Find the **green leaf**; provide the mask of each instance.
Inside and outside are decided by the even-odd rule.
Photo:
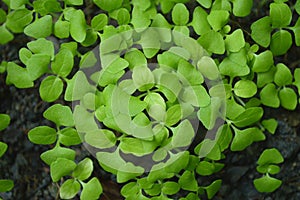
[[[232,0],[233,6],[233,14],[238,17],[243,17],[248,16],[251,12],[251,11],[253,4],[253,0],[234,0],[233,2]]]
[[[63,176],[70,175],[72,171],[76,168],[76,164],[74,161],[66,159],[67,158],[58,158],[57,160],[51,163],[50,168],[50,175],[52,179],[53,182],[56,182],[60,180]]]
[[[251,28],[251,36],[254,41],[265,48],[269,46],[271,41],[271,34],[272,30],[271,23],[271,18],[268,16],[266,16],[252,23]]]
[[[208,22],[214,31],[220,31],[227,23],[229,19],[229,12],[225,10],[212,10],[207,17]]]
[[[7,192],[11,190],[14,186],[14,182],[11,180],[2,179],[1,181],[0,179],[0,192]]]
[[[228,148],[231,142],[232,138],[233,137],[232,132],[229,126],[228,125],[225,125],[221,126],[218,130],[215,138],[216,138],[218,146],[219,144],[220,149],[222,152]]]
[[[214,173],[215,169],[215,168],[214,164],[211,163],[207,161],[201,161],[198,165],[196,169],[196,171],[199,175],[204,176],[208,176]]]
[[[205,77],[211,80],[215,80],[219,78],[220,77],[220,73],[218,68],[214,60],[211,58],[207,56],[203,56],[198,62],[197,65],[198,69],[204,77]]]
[[[59,189],[60,193],[58,194],[60,194],[60,198],[65,199],[70,199],[74,198],[79,191],[80,189],[80,183],[74,179],[70,179],[66,180],[60,187],[60,191]]]
[[[255,83],[253,81],[247,80],[241,80],[237,82],[236,82],[234,86],[234,93],[238,96],[244,98],[249,98],[255,95],[257,91],[257,87]]]
[[[167,110],[166,115],[166,125],[168,126],[172,126],[178,122],[182,117],[182,113],[181,106],[179,104],[175,104],[177,105],[172,106]]]
[[[56,54],[55,58],[51,65],[51,67],[54,73],[61,76],[62,77],[67,77],[71,71],[73,67],[74,63],[73,55],[71,51],[66,49],[61,49],[58,54]]]
[[[170,195],[176,194],[180,189],[180,185],[176,182],[170,181],[168,181],[164,183],[161,190],[163,194]]]
[[[187,61],[182,59],[183,60],[180,60],[178,64],[178,68],[177,72],[184,77],[179,76],[182,81],[184,85],[198,85],[202,84],[204,80],[200,72],[192,65]]]
[[[160,78],[157,84],[170,91],[173,96],[178,97],[179,94],[182,88],[182,86],[181,84],[178,76],[174,74],[170,73],[163,73]]]
[[[93,177],[89,182],[83,185],[83,189],[81,194],[80,197],[81,200],[86,200],[99,199],[99,198],[103,191],[102,187],[99,181],[96,177]]]
[[[18,9],[11,12],[7,15],[6,26],[8,29],[15,33],[22,33],[24,29],[24,27],[28,25],[32,20],[33,18],[32,11],[28,10],[24,8],[25,9]]]
[[[256,189],[260,192],[266,192],[270,193],[274,191],[280,187],[282,183],[283,182],[279,180],[271,177],[268,175],[267,175],[260,178],[254,180],[253,182]]]
[[[11,9],[17,9],[26,4],[27,2],[28,4],[28,0],[17,0],[13,1],[10,1],[10,5],[9,5]]]
[[[49,120],[55,123],[56,125],[61,126],[74,126],[74,121],[72,112],[70,108],[71,107],[60,105],[62,104],[54,104],[54,105],[48,108],[43,114],[44,117]]]
[[[140,51],[138,49],[134,49],[132,50],[127,52],[124,57],[127,61],[129,64],[129,68],[132,69],[136,66],[138,67],[141,66],[146,66],[147,62],[147,61],[144,54]]]
[[[245,51],[239,51],[241,52],[233,53],[232,53],[221,62],[219,66],[219,69],[222,75],[227,75],[231,77],[242,76],[248,75],[250,72],[250,70],[247,64],[247,59]]]
[[[138,193],[140,189],[138,184],[135,182],[130,182],[128,183],[122,187],[121,191],[120,191],[122,195],[122,196],[127,197],[131,196]]]
[[[242,113],[236,117],[233,121],[234,124],[238,127],[243,127],[251,125],[256,122],[260,120],[263,115],[263,109],[260,107],[252,107],[248,108]]]
[[[206,89],[201,85],[196,85],[198,86],[194,86],[186,87],[181,95],[181,99],[185,102],[197,107],[205,107],[209,105],[210,101],[210,97],[207,93]]]
[[[79,66],[81,69],[85,68],[94,67],[97,62],[97,59],[93,51],[89,51],[86,53],[81,57]]]
[[[51,15],[47,15],[43,17],[36,20],[25,28],[24,31],[25,34],[29,36],[37,39],[38,38],[45,38],[51,35],[52,31],[52,17]]]
[[[29,88],[34,86],[34,84],[29,74],[26,69],[12,62],[8,62],[7,67],[7,71],[6,84],[13,84],[18,88]]]
[[[58,99],[61,94],[62,94],[63,88],[64,85],[62,81],[59,77],[50,75],[52,76],[50,76],[46,77],[41,83],[39,90],[40,95],[43,100],[48,102],[52,102]]]
[[[206,189],[208,199],[212,199],[219,190],[221,186],[222,182],[222,180],[218,179],[220,180],[217,180],[212,183],[208,186],[205,187],[205,191]]]
[[[180,177],[178,181],[178,182],[182,189],[189,191],[197,191],[198,189],[198,183],[193,172],[187,171],[185,171]]]
[[[39,1],[34,1],[33,4],[34,11],[42,16],[44,16],[48,14],[54,14],[56,12],[61,12],[62,10],[60,3],[55,0],[37,0]]]
[[[211,7],[212,1],[213,0],[197,0],[198,3],[202,6],[207,9]]]
[[[44,145],[48,144],[52,144],[56,141],[57,137],[57,135],[56,130],[47,126],[39,126],[30,130],[28,134],[28,137],[31,142],[37,144],[44,144]]]
[[[59,132],[59,142],[62,144],[66,146],[77,145],[81,143],[82,142],[80,137],[79,136],[77,131],[73,128],[68,127],[63,129]]]
[[[40,38],[36,40],[31,42],[27,43],[28,48],[34,53],[37,54],[42,54],[50,56],[52,60],[54,57],[54,46],[53,42],[50,41],[43,38]]]
[[[269,119],[267,119],[262,121],[262,124],[265,129],[266,127],[266,130],[272,134],[274,134],[277,128],[278,124],[278,122],[273,118]]]
[[[59,38],[61,39],[66,38],[68,38],[70,34],[70,22],[68,21],[64,21],[60,19],[56,21],[54,25],[54,35]]]
[[[298,94],[300,94],[300,70],[298,67],[296,70],[295,68],[294,75],[295,82],[294,80],[293,85],[295,85],[296,86],[298,90]]]
[[[36,80],[48,71],[48,66],[50,62],[50,58],[48,55],[36,54],[34,55],[33,55],[28,59],[26,65],[27,63],[27,70],[29,74],[32,79],[32,80]]]
[[[289,25],[292,19],[292,13],[288,5],[284,3],[271,3],[270,6],[270,16],[273,29],[274,28],[278,28],[285,27]]]
[[[138,7],[134,6],[132,11],[131,14],[132,16],[131,23],[134,27],[136,29],[143,29],[149,27],[149,26],[151,23],[150,17],[142,10]]]
[[[7,150],[8,146],[6,143],[0,142],[0,157],[2,157]]]
[[[123,138],[119,146],[121,150],[125,153],[130,153],[137,156],[141,156],[146,155],[153,152],[157,146],[155,142],[151,141],[144,141],[140,139],[132,138]]]
[[[10,119],[9,115],[5,114],[0,114],[0,131],[1,131],[7,128],[7,127],[10,123]]]
[[[197,113],[198,118],[202,123],[208,130],[211,130],[215,125],[216,120],[219,116],[220,115],[219,110],[221,106],[221,103],[219,99],[217,98],[212,98],[210,103],[211,104],[206,107],[200,108],[200,109]]]
[[[3,24],[6,20],[7,15],[5,11],[1,8],[0,11],[0,24]]]
[[[285,30],[280,30],[276,32],[272,35],[271,41],[270,48],[274,56],[284,55],[290,48],[291,47],[293,42],[292,43],[292,38],[291,33]]]
[[[142,175],[144,173],[144,169],[143,168],[139,166],[135,166],[135,165],[129,162],[122,166],[122,167],[117,173],[117,182],[119,183],[123,183],[128,181],[132,179],[134,179],[138,176]]]
[[[175,24],[176,25],[182,26],[187,24],[189,20],[189,14],[188,10],[185,5],[181,3],[177,3],[174,7],[172,11],[172,20]]]
[[[293,89],[285,87],[279,91],[279,95],[280,103],[282,107],[288,110],[295,110],[297,106],[298,102],[298,98],[297,95]]]
[[[165,163],[165,167],[164,168],[166,172],[170,173],[174,173],[178,174],[181,170],[186,168],[189,162],[189,156],[190,156],[188,151],[183,151],[175,154],[169,153],[170,157],[168,161]]]
[[[109,1],[105,0],[93,0],[94,3],[100,8],[104,10],[109,12],[117,9],[121,7],[123,2],[123,0],[113,0]]]
[[[278,108],[280,104],[280,100],[278,96],[278,92],[274,84],[273,83],[269,83],[262,89],[260,93],[260,97],[262,104],[270,107],[277,108]]]
[[[129,11],[125,8],[121,8],[117,10],[115,10],[112,14],[111,12],[111,17],[112,17],[117,20],[118,24],[121,25],[125,25],[129,23],[130,21],[130,15]]]
[[[33,55],[31,51],[26,48],[21,48],[19,51],[19,57],[22,63],[24,63],[26,65],[27,62],[29,58]]]
[[[98,130],[91,131],[86,133],[85,137],[85,141],[90,145],[94,147],[102,149],[107,148],[109,148],[115,146],[116,141],[116,137],[113,132],[103,129],[96,129]]]
[[[293,27],[290,27],[290,28],[294,33],[295,42],[297,46],[300,46],[300,19],[299,17],[297,21]],[[299,2],[300,2],[300,1],[296,1]],[[299,4],[300,6],[300,3]]]
[[[92,18],[91,22],[91,26],[95,31],[99,31],[103,30],[104,26],[107,25],[108,21],[108,17],[104,14],[102,13],[100,14],[99,14]]]
[[[253,67],[252,65],[252,70],[255,72],[264,72],[268,71],[273,64],[274,64],[273,55],[271,51],[267,50],[257,55],[255,55],[254,60]]]
[[[149,92],[144,99],[144,100],[148,105],[148,109],[152,106],[157,104],[161,106],[162,106],[163,109],[166,109],[166,105],[164,100],[162,96],[158,93],[154,92]]]
[[[191,144],[195,134],[192,124],[187,120],[183,120],[178,126],[172,130],[173,134],[172,141],[172,146],[175,147],[185,147]]]
[[[242,130],[234,129],[235,134],[232,142],[230,147],[231,151],[241,151],[248,147],[249,146],[254,142],[257,141],[261,141],[265,139],[265,135],[263,134],[261,130],[255,127],[251,127],[253,128],[250,128]]]
[[[208,15],[205,10],[198,6],[199,7],[196,7],[193,13],[193,18],[191,23],[190,23],[194,30],[198,35],[202,35],[206,33],[211,30],[210,24],[208,23],[207,19],[207,15]]]
[[[280,168],[279,166],[270,164],[271,165],[260,165],[256,167],[256,170],[260,173],[266,174],[267,173],[272,174],[276,174],[280,172]]]
[[[298,0],[297,0],[294,6],[297,13],[300,14],[300,1]]]
[[[93,171],[93,163],[91,159],[87,158],[85,158],[85,159],[78,163],[77,167],[74,170],[72,174],[72,176],[82,181],[83,181],[89,178],[91,175]]]
[[[50,165],[59,158],[64,158],[70,160],[74,160],[75,158],[76,152],[73,150],[69,148],[59,147],[61,146],[56,146],[52,149],[42,153],[40,157],[47,165]]]
[[[150,89],[154,86],[154,77],[151,71],[148,67],[144,66],[137,66],[133,68],[132,78],[135,85],[140,91],[146,91]]]
[[[14,39],[14,35],[9,31],[7,29],[3,24],[1,27],[0,25],[0,36],[1,34],[0,44],[3,45],[9,42]]]
[[[225,43],[226,50],[230,51],[231,52],[237,52],[241,50],[245,45],[245,41],[244,37],[243,32],[241,29],[237,29],[232,33],[231,34],[226,36]]]
[[[83,4],[83,0],[65,0],[65,3],[68,5],[73,5],[78,6]]]
[[[155,17],[152,22],[151,27],[157,27],[170,29],[172,27],[162,14],[158,13]],[[163,36],[167,36],[166,39],[167,37],[169,41],[170,39],[171,38],[166,35],[168,34],[163,34]],[[161,30],[164,32],[166,32],[166,30]]]
[[[274,82],[279,86],[283,86],[292,84],[293,77],[291,73],[291,72],[287,66],[281,63],[280,63],[276,65],[276,69],[277,69],[274,76]]]
[[[204,139],[201,143],[196,146],[194,150],[195,152],[199,157],[200,158],[207,158],[213,160],[220,160],[221,158],[221,153],[220,148],[216,141],[214,140],[208,139]]]
[[[70,20],[70,33],[72,38],[76,41],[80,43],[84,41],[86,37],[86,23],[85,16],[82,10],[77,10],[72,13],[72,16]]]
[[[275,164],[279,164],[283,162],[284,160],[280,152],[275,148],[270,148],[272,149],[265,149],[260,156],[257,162],[258,165],[262,165]]]
[[[200,37],[198,40],[198,41],[203,47],[205,49],[213,53],[218,54],[224,54],[225,50],[225,45],[222,34],[213,30],[211,30],[200,36]]]
[[[226,101],[226,117],[229,119],[234,119],[239,115],[245,111],[245,108],[239,104],[233,99],[235,98],[231,98]]]

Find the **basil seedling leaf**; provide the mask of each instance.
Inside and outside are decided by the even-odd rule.
[[[200,158],[207,158],[213,160],[220,160],[221,158],[221,151],[219,146],[215,140],[208,139],[204,139],[202,142],[195,147],[194,151],[199,157]]]
[[[256,122],[260,120],[263,114],[263,109],[260,107],[252,107],[245,110],[245,111],[236,117],[233,121],[234,124],[238,127],[244,127],[250,125],[251,125]]]
[[[253,67],[252,65],[252,70],[255,72],[264,72],[268,71],[273,64],[274,64],[273,55],[271,51],[267,50],[257,55],[255,55],[254,60]]]
[[[71,107],[60,105],[62,104],[55,104],[47,109],[43,114],[44,117],[49,120],[53,122],[57,125],[62,126],[72,126],[74,125],[74,121],[72,112],[70,108]]]
[[[93,177],[89,182],[83,185],[83,189],[80,196],[80,199],[84,200],[99,199],[99,198],[103,191],[102,187],[99,181],[96,177]]]
[[[121,142],[119,146],[123,153],[130,153],[137,156],[141,156],[146,155],[154,151],[157,146],[154,141],[144,141],[140,139],[123,137],[125,138],[122,138]]]
[[[68,5],[73,5],[78,6],[83,4],[83,0],[65,0],[65,3]]]
[[[117,9],[121,7],[123,2],[123,0],[113,0],[109,1],[105,0],[93,0],[94,3],[100,8],[104,10],[109,12]]]
[[[257,91],[257,87],[255,83],[249,80],[241,80],[237,82],[236,82],[234,86],[234,93],[238,96],[244,98],[249,98],[255,95]]]
[[[229,19],[229,12],[225,10],[212,10],[207,17],[208,22],[214,31],[218,31],[222,29],[227,23]]]
[[[206,33],[211,30],[210,24],[208,23],[207,18],[208,15],[205,10],[198,6],[199,7],[196,7],[193,13],[193,18],[191,24],[191,25],[196,33],[199,35],[202,35]]]
[[[298,18],[298,19],[294,26],[289,28],[294,32],[294,36],[296,37],[294,37],[296,45],[299,46],[300,46],[300,18]],[[299,2],[300,2],[300,1],[296,1]],[[300,6],[300,3],[299,4]]]
[[[175,24],[176,25],[182,26],[187,24],[189,20],[189,13],[185,5],[181,3],[177,3],[174,7],[172,11],[172,20]]]
[[[63,129],[59,132],[59,142],[64,145],[66,146],[77,145],[81,143],[82,142],[80,137],[79,136],[78,132],[73,128],[68,127]]]
[[[144,66],[137,66],[133,68],[133,73],[132,75],[133,81],[136,87],[141,91],[146,91],[150,89],[154,86],[154,77],[151,71],[148,67]]]
[[[270,46],[270,48],[271,50],[275,57],[276,56],[282,55],[284,54],[289,50],[292,45],[292,38],[291,33],[285,30],[281,30],[276,32],[272,35]]]
[[[10,119],[9,115],[5,114],[0,114],[0,122],[1,120],[0,127],[0,131],[4,130],[9,124],[10,123]]]
[[[282,107],[288,110],[295,110],[297,106],[298,102],[297,98],[298,99],[297,95],[293,89],[285,87],[279,91],[279,95],[280,103]]]
[[[271,23],[271,18],[268,16],[266,16],[252,23],[251,28],[251,36],[254,41],[265,48],[269,46],[271,41],[271,34],[272,30]]]
[[[167,110],[166,115],[166,124],[167,126],[171,126],[177,123],[182,117],[183,113],[182,114],[181,106],[178,104],[172,106]]]
[[[117,175],[117,182],[119,183],[123,183],[128,181],[132,179],[134,179],[138,176],[142,175],[144,171],[144,169],[142,167],[133,165],[132,163],[128,162],[124,165],[123,165],[121,170],[118,170]]]
[[[197,66],[199,71],[200,71],[202,75],[211,80],[215,80],[220,77],[220,73],[216,64],[214,60],[211,58],[207,56],[204,56],[198,61]]]
[[[138,67],[139,66],[146,66],[147,62],[147,61],[144,54],[140,51],[138,49],[134,49],[126,53],[124,57],[127,61],[129,64],[129,68],[132,69],[136,66]]]
[[[104,14],[103,13],[99,14],[92,18],[91,25],[94,30],[97,31],[103,30],[104,26],[107,25],[108,21],[108,17]]]
[[[211,98],[210,103],[209,105],[205,107],[201,107],[199,111],[197,113],[198,118],[207,129],[210,130],[215,126],[216,119],[220,116],[219,110],[221,106],[221,101],[217,98]]]
[[[211,7],[212,3],[212,0],[197,0],[198,3],[202,6],[207,9]]]
[[[15,33],[19,33],[23,32],[25,26],[27,26],[32,21],[33,17],[33,12],[24,8],[25,9],[18,9],[11,12],[7,15],[6,26],[8,29]]]
[[[57,135],[56,130],[47,126],[38,126],[29,131],[28,136],[30,141],[36,144],[51,144],[55,142],[57,138]]]
[[[262,121],[262,124],[265,129],[266,127],[266,130],[272,134],[274,134],[277,128],[278,124],[278,122],[273,118],[269,119],[267,119]]]
[[[67,158],[58,158],[57,160],[51,163],[50,168],[50,174],[53,182],[56,182],[60,180],[63,176],[70,175],[72,171],[76,168],[76,164],[74,161],[66,159]]]
[[[291,72],[287,66],[281,63],[280,63],[276,65],[276,69],[277,69],[274,76],[274,82],[279,86],[283,86],[292,84],[293,77],[291,73]]]
[[[253,2],[253,0],[246,0],[248,1],[240,0],[236,0],[232,2],[233,4],[233,14],[238,17],[244,17],[250,14],[252,8]]]
[[[48,71],[48,66],[50,62],[50,56],[46,55],[38,54],[34,54],[36,55],[33,55],[28,59],[26,65],[27,63],[27,70],[32,80],[36,80],[37,79]]]
[[[90,131],[85,134],[85,141],[90,145],[94,147],[102,149],[107,148],[113,147],[115,145],[116,141],[116,137],[113,132],[109,131],[110,130],[99,129],[98,130]]]
[[[14,186],[14,182],[11,180],[2,179],[1,181],[0,179],[0,192],[6,192],[11,190]]]
[[[284,3],[271,3],[270,6],[270,16],[273,28],[278,28],[285,27],[289,25],[292,19],[292,13],[288,5]]]
[[[16,64],[12,62],[8,62],[7,67],[7,72],[6,83],[9,84],[13,84],[18,88],[29,88],[34,86],[33,80],[31,78],[27,70]]]
[[[0,142],[0,159],[2,157],[7,150],[8,146],[6,143]]]
[[[52,149],[42,153],[40,157],[47,165],[51,165],[51,163],[55,161],[59,158],[64,158],[70,160],[74,160],[75,158],[76,152],[73,150],[69,148],[59,147],[61,146],[56,146]]]
[[[24,30],[24,33],[29,36],[37,39],[38,38],[45,38],[51,35],[52,31],[52,17],[51,15],[47,15],[43,17],[36,20],[32,23],[27,26]]]
[[[52,102],[58,99],[59,97],[62,93],[64,84],[60,78],[55,76],[49,76],[42,80],[39,90],[40,95],[43,100],[48,102]]]
[[[11,41],[12,39],[13,41],[14,36],[11,32],[7,30],[7,28],[3,25],[1,26],[0,27],[0,33],[1,37],[0,42],[1,45],[5,44]]]
[[[189,191],[197,191],[198,189],[198,183],[193,172],[187,171],[185,171],[180,177],[178,181],[178,182],[182,189]]]
[[[284,159],[279,151],[275,148],[270,148],[272,149],[267,149],[263,151],[259,158],[257,162],[258,165],[262,165],[275,164],[279,164],[283,162],[284,160]]]
[[[54,73],[61,76],[62,77],[67,77],[71,71],[73,67],[74,63],[74,60],[73,55],[71,51],[66,49],[61,49],[58,54],[56,54],[55,58],[51,65],[51,67]]]
[[[86,37],[86,23],[85,16],[82,10],[77,10],[72,13],[72,17],[70,19],[70,33],[73,39],[78,42],[80,43],[84,41]]]
[[[60,198],[65,199],[70,199],[74,198],[79,191],[81,187],[79,182],[74,179],[70,179],[66,180],[60,187],[60,190],[59,195],[60,193]]]
[[[174,147],[185,147],[189,145],[190,145],[195,135],[194,130],[191,124],[188,120],[184,120],[173,130],[172,145]]]
[[[205,191],[206,189],[208,199],[212,199],[219,190],[221,186],[222,182],[222,180],[217,180],[215,181],[208,186],[205,187]]]
[[[206,33],[200,36],[200,37],[198,40],[198,41],[203,47],[205,49],[213,53],[218,54],[224,54],[225,50],[225,43],[221,34],[221,33],[214,31],[215,30],[211,30]]]
[[[33,55],[31,51],[26,48],[21,48],[19,51],[19,59],[20,59],[22,63],[26,65],[27,62],[32,55]]]
[[[199,85],[203,83],[204,81],[204,80],[200,72],[192,65],[187,61],[182,59],[183,60],[180,60],[178,64],[178,68],[177,72],[183,76],[183,78],[180,77],[184,85]]]
[[[83,159],[85,160],[80,161],[74,170],[72,174],[72,176],[82,181],[83,181],[89,178],[91,175],[93,171],[93,163],[91,159],[87,158]]]
[[[239,115],[245,111],[245,108],[239,104],[233,99],[235,98],[231,98],[226,101],[226,117],[229,119],[234,119]]]
[[[54,46],[53,42],[50,41],[43,38],[40,38],[36,40],[31,42],[27,43],[27,47],[35,54],[42,54],[50,56],[52,60],[54,57]]]
[[[162,189],[162,193],[166,194],[167,195],[172,195],[177,193],[180,189],[180,185],[176,182],[170,181],[166,181],[168,182],[163,183]]]
[[[241,50],[245,45],[245,41],[244,37],[243,32],[241,29],[237,29],[232,33],[231,34],[226,36],[225,42],[225,46],[227,50],[233,52],[237,52]]]
[[[282,181],[275,178],[273,178],[268,175],[258,178],[253,181],[255,188],[260,192],[266,192],[270,193],[274,191],[280,187],[282,183]]]
[[[149,27],[149,26],[151,23],[150,17],[142,10],[138,7],[134,6],[132,12],[131,11],[132,16],[131,23],[134,27],[136,29],[141,29]]]
[[[260,97],[262,104],[270,107],[277,108],[278,108],[280,104],[280,100],[278,96],[278,92],[274,84],[273,83],[269,83],[262,89],[260,93]]]
[[[211,163],[207,161],[201,161],[198,165],[196,169],[196,171],[199,175],[203,176],[207,176],[213,174],[215,169],[215,168],[214,164]]]
[[[54,35],[59,38],[61,39],[66,38],[68,38],[70,34],[70,22],[68,21],[64,21],[60,19],[59,19],[55,22],[54,27]]]

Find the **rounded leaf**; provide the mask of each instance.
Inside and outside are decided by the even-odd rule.
[[[82,181],[86,180],[87,179],[91,176],[91,174],[93,171],[93,163],[91,159],[87,158],[85,158],[85,159],[80,162],[79,162],[77,166],[73,172],[72,176]]]
[[[234,93],[238,96],[244,98],[249,98],[255,95],[257,91],[257,87],[255,83],[253,81],[247,80],[241,80],[237,82],[236,82],[234,86]]]
[[[52,17],[51,15],[47,15],[43,17],[36,20],[25,28],[24,31],[25,34],[31,37],[36,38],[45,38],[51,35],[52,31]]]
[[[287,66],[281,63],[280,63],[276,65],[276,71],[274,77],[274,82],[279,86],[283,86],[292,84],[293,77],[291,72]]]
[[[276,32],[272,35],[270,46],[270,48],[271,50],[274,55],[274,56],[278,56],[283,55],[289,50],[293,43],[291,33],[285,30],[281,30]]]
[[[260,95],[261,103],[264,105],[275,108],[278,108],[280,104],[280,100],[278,96],[278,92],[275,85],[273,83],[269,83],[261,90]]]
[[[5,180],[0,180],[0,192],[6,192],[11,190],[14,186],[14,182],[12,180],[8,180],[4,179]]]
[[[57,135],[56,130],[50,127],[46,126],[38,126],[29,131],[28,136],[30,141],[36,144],[52,144],[56,141],[57,137]]]
[[[41,83],[39,90],[40,95],[43,100],[48,102],[52,102],[58,99],[61,94],[63,90],[63,85],[64,85],[62,81],[59,77],[50,75],[52,76],[50,76],[46,77]]]
[[[74,121],[72,112],[70,108],[71,107],[60,105],[62,104],[55,104],[47,109],[43,114],[44,117],[49,120],[53,122],[57,125],[64,126],[72,126],[74,125]]]
[[[189,20],[189,12],[185,5],[181,3],[179,3],[175,5],[172,11],[172,19],[175,24],[181,26],[183,26],[187,24]]]
[[[80,198],[82,200],[94,200],[99,199],[99,198],[103,191],[102,187],[98,179],[94,177],[87,183],[83,185],[83,189],[81,193]]]
[[[60,190],[60,198],[63,199],[71,199],[75,197],[78,192],[79,192],[80,188],[81,187],[79,182],[73,179],[69,179],[67,180],[61,185]]]
[[[260,192],[266,192],[270,193],[274,191],[280,187],[282,183],[282,181],[274,178],[267,175],[260,178],[254,180],[254,182],[253,182],[256,189]]]
[[[4,130],[9,124],[10,123],[10,119],[9,115],[5,114],[0,114],[0,131]]]
[[[286,109],[291,110],[295,110],[296,106],[297,108],[298,100],[297,95],[293,89],[285,87],[279,91],[279,97],[281,106]]]

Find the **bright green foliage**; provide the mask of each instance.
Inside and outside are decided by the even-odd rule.
[[[277,64],[276,67],[277,68],[276,72],[274,76],[274,81],[276,84],[276,85],[280,86],[284,86],[292,84],[292,81],[293,77],[288,67],[285,65],[281,63]]]
[[[268,175],[267,175],[260,178],[254,180],[254,185],[256,189],[260,192],[269,192],[269,193],[274,191],[280,187],[282,183],[283,182],[275,178],[271,177]]]
[[[220,31],[227,23],[229,19],[229,13],[227,11],[221,10],[212,10],[207,17],[208,22],[214,31]]]
[[[270,6],[270,16],[273,29],[274,28],[279,28],[288,26],[290,24],[292,17],[292,13],[288,5],[284,3],[271,3]]]
[[[291,46],[292,44],[292,37],[290,33],[288,31],[284,30],[280,30],[273,34],[271,39],[270,48],[273,54],[276,56],[282,55],[286,53]]]
[[[249,98],[255,95],[257,91],[257,88],[255,83],[251,81],[247,80],[240,80],[235,84],[233,90],[234,88],[234,93],[238,96],[244,98]]]
[[[80,183],[77,181],[73,179],[69,179],[63,183],[60,188],[60,198],[65,199],[70,199],[74,198],[77,193],[79,192],[80,188]]]
[[[14,184],[12,180],[2,179],[0,181],[0,192],[6,192],[11,190],[12,188],[13,190]]]
[[[28,136],[30,141],[37,144],[51,144],[55,142],[57,138],[56,130],[50,127],[46,126],[38,126],[40,127],[36,127],[30,131],[29,130]]]
[[[53,181],[54,182],[56,182],[60,180],[63,176],[70,175],[72,171],[76,168],[76,165],[74,161],[63,158],[58,158],[57,160],[51,163],[50,168],[50,174]]]
[[[254,41],[260,45],[264,47],[268,47],[271,41],[271,36],[270,36],[272,31],[271,22],[269,15],[258,20],[251,25],[251,36]]]
[[[58,77],[54,76],[49,76],[42,80],[39,90],[39,92],[41,97],[44,101],[51,102],[55,101],[61,94],[63,90],[63,84],[62,80]]]
[[[9,84],[13,84],[18,88],[28,88],[33,86],[34,84],[27,70],[24,68],[12,62],[9,62],[7,65],[7,74],[6,83]]]
[[[297,95],[293,89],[285,87],[279,91],[279,96],[280,102],[282,107],[288,110],[294,110],[296,108],[297,104]]]
[[[68,106],[64,106],[60,104],[55,104],[46,110],[43,114],[44,117],[49,120],[55,123],[56,125],[61,126],[73,126],[74,124],[73,115],[71,110]]]
[[[263,119],[262,124],[266,130],[267,130],[272,134],[274,134],[277,128],[278,123],[275,119],[271,118],[272,119],[264,120]]]
[[[51,15],[47,15],[43,17],[36,20],[25,28],[24,31],[25,34],[31,37],[36,38],[44,38],[49,36],[52,32],[52,17]],[[42,29],[40,28],[43,27]]]
[[[0,122],[1,120],[0,127],[0,131],[4,130],[10,123],[10,119],[9,115],[4,114],[0,114]]]
[[[70,20],[70,33],[73,39],[78,42],[82,42],[85,40],[86,36],[86,25],[85,16],[82,10],[77,10],[72,13],[72,16]]]
[[[1,46],[3,44],[5,44],[11,41],[12,39],[13,41],[14,36],[11,32],[7,30],[7,28],[3,25],[1,26],[0,27],[0,33],[1,37],[0,42]]]
[[[233,14],[238,17],[244,17],[250,14],[252,8],[253,2],[253,0],[234,0],[233,2],[232,0],[233,6]]]
[[[175,24],[175,25],[182,26],[187,24],[189,19],[189,13],[187,9],[184,4],[183,4],[180,3],[175,5],[172,11],[172,19]]]
[[[29,24],[30,24],[33,19],[32,11],[28,10],[24,8],[25,9],[18,9],[11,12],[7,15],[6,25],[8,29],[15,33],[19,33],[23,32],[24,28]]]
[[[217,180],[215,181],[208,186],[205,187],[205,191],[206,189],[208,199],[212,199],[218,191],[220,189],[222,182],[222,180]]]
[[[275,85],[273,83],[269,83],[271,84],[268,84],[261,90],[260,95],[261,100],[262,104],[263,104],[270,107],[277,108],[278,108],[280,104],[280,100],[278,96],[278,92]]]

